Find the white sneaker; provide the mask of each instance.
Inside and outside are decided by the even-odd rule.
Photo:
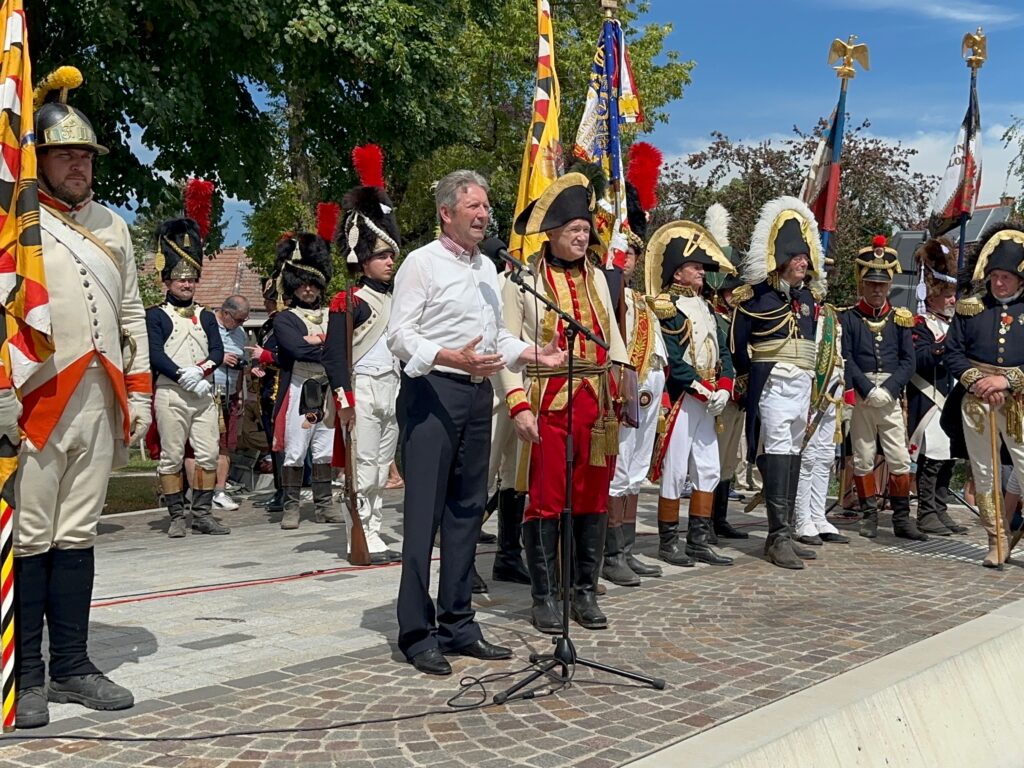
[[[236,510],[240,507],[234,500],[223,491],[215,493],[213,500],[213,506],[222,510]]]

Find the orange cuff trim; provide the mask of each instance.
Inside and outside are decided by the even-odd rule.
[[[153,382],[151,373],[141,373],[127,374],[124,378],[127,392],[132,393],[153,394]]]

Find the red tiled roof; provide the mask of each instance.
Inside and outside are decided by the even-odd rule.
[[[203,266],[202,277],[196,289],[195,301],[208,307],[219,307],[226,297],[237,294],[244,296],[253,308],[263,307],[261,275],[253,270],[247,258],[244,247],[234,246],[225,248],[217,253],[215,258],[206,260]],[[143,274],[151,274],[155,271],[152,255],[146,261],[143,268]]]

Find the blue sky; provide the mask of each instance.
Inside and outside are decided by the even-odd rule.
[[[734,139],[755,140],[787,135],[794,124],[806,130],[831,112],[838,97],[839,81],[826,62],[830,41],[853,34],[869,46],[871,71],[859,73],[850,86],[847,105],[851,123],[871,120],[871,133],[919,149],[914,170],[941,176],[968,103],[969,71],[959,52],[963,34],[983,25],[988,38],[989,59],[979,72],[978,88],[983,130],[983,184],[979,203],[996,202],[1004,189],[1010,194],[1020,193],[1020,182],[1012,178],[1007,186],[1006,170],[1013,153],[998,140],[1014,115],[1024,116],[1024,96],[1016,79],[1024,64],[1024,3],[1019,0],[944,0],[776,0],[772,2],[728,0],[706,3],[653,0],[646,21],[673,24],[667,45],[697,63],[683,98],[669,106],[670,122],[658,125],[650,139],[670,158],[705,147],[710,132],[718,129]]]
[[[683,98],[668,106],[669,123],[659,124],[649,137],[671,160],[704,147],[714,129],[735,139],[752,141],[789,135],[793,124],[806,130],[831,113],[838,96],[839,81],[826,62],[830,41],[853,34],[869,46],[871,70],[859,73],[850,86],[847,106],[852,124],[869,118],[872,134],[919,149],[913,168],[931,175],[942,175],[967,104],[970,73],[959,53],[962,36],[982,25],[988,37],[989,59],[978,74],[983,134],[983,181],[980,203],[996,202],[1002,193],[1020,194],[1019,180],[1005,178],[1013,151],[1003,147],[1000,137],[1014,115],[1024,116],[1024,95],[1014,78],[1024,67],[1024,2],[1018,0],[772,0],[718,0],[697,3],[681,0],[652,0],[644,21],[674,25],[666,45],[697,64]],[[226,244],[244,241],[243,215],[250,209],[245,202],[228,201],[224,210],[228,225]]]

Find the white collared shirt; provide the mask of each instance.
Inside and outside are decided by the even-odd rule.
[[[496,270],[493,264],[476,249],[469,254],[445,237],[409,253],[394,278],[393,304],[388,326],[388,346],[395,355],[406,364],[404,371],[410,377],[422,376],[434,370],[465,374],[460,370],[433,363],[440,349],[460,349],[479,335],[483,337],[474,350],[481,354],[500,354],[508,368],[514,372],[521,371],[525,364],[518,358],[531,345],[511,335],[505,330]]]

